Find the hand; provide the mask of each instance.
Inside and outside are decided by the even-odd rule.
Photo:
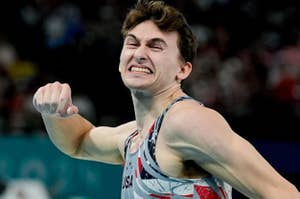
[[[71,91],[71,89],[69,85],[65,83],[55,82],[54,83],[50,83],[44,86],[39,88],[36,92],[33,97],[33,104],[36,110],[42,114],[47,115],[51,115],[55,116],[66,117],[70,116],[79,112],[78,108],[72,104]]]

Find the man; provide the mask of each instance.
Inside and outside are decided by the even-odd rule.
[[[220,114],[202,105],[185,94],[181,88],[181,82],[188,77],[192,69],[192,61],[196,48],[196,42],[192,33],[182,14],[178,11],[160,1],[138,1],[137,5],[128,14],[124,22],[122,32],[124,36],[124,43],[120,58],[119,70],[124,83],[131,91],[136,120],[116,127],[96,127],[79,115],[77,107],[71,103],[71,90],[68,84],[52,83],[38,89],[33,99],[34,106],[42,115],[46,128],[53,143],[63,152],[75,158],[99,161],[114,164],[125,164],[124,168],[121,199],[149,198],[173,199],[186,198],[197,198],[224,199],[231,198],[231,186],[250,198],[281,199],[296,199],[300,197],[296,188],[276,172],[250,144],[234,132]]]

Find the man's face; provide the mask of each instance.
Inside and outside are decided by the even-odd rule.
[[[153,94],[161,92],[179,83],[176,81],[177,75],[180,71],[180,66],[185,63],[182,61],[177,44],[178,38],[178,32],[162,32],[152,21],[148,20],[139,24],[130,31],[125,38],[120,58],[119,70],[124,83],[129,89],[152,92]]]

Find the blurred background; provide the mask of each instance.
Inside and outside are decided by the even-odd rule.
[[[118,71],[119,54],[122,46],[122,38],[120,32],[123,19],[129,8],[133,6],[135,0],[92,0],[88,1],[72,0],[13,0],[1,2],[0,10],[0,198],[27,198],[33,198],[72,199],[119,198],[122,167],[71,159],[57,150],[48,138],[40,116],[32,107],[32,96],[39,87],[49,82],[57,81],[69,83],[72,89],[74,104],[79,107],[81,114],[97,125],[117,125],[134,119],[129,91],[122,84]],[[296,0],[275,1],[259,0],[171,0],[166,2],[176,7],[184,13],[199,41],[198,55],[194,63],[193,73],[189,79],[184,82],[184,87],[187,93],[212,108],[222,113],[236,132],[251,142],[257,149],[281,174],[300,188],[300,102],[300,20],[300,10]],[[235,192],[235,198],[245,198]]]

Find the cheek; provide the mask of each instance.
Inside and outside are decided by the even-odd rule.
[[[120,55],[119,62],[119,69],[120,73],[123,67],[124,68],[126,65],[128,58],[127,59],[128,56],[124,50],[122,50]]]
[[[177,74],[180,72],[180,64],[176,61],[175,57],[174,59],[166,59],[163,64],[163,66],[164,66],[162,70],[164,70],[163,72],[165,76],[169,76],[167,77],[171,79],[176,79]]]
[[[168,71],[171,72],[175,70],[176,70],[176,69],[178,66],[178,61],[177,63],[176,59],[169,58],[168,56],[164,56],[166,57],[163,59],[162,58],[163,62],[161,62],[161,65],[164,66],[163,69]],[[165,58],[167,57],[167,59]]]

